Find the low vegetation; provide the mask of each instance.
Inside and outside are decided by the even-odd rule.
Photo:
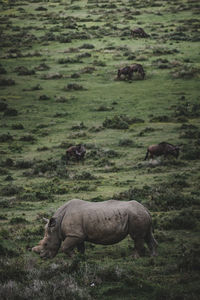
[[[199,46],[199,2],[195,0],[172,1],[112,0],[106,1],[88,0],[65,1],[61,0],[37,1],[2,0],[0,4],[1,45],[0,62],[0,263],[0,298],[5,300],[26,299],[118,299],[199,300],[200,290],[199,286],[200,248],[199,234],[200,200],[199,184],[200,178],[200,112],[199,79],[200,75]],[[115,245],[103,246],[87,243],[84,257],[77,252],[70,258],[60,252],[54,259],[44,261],[29,250],[43,237],[44,227],[42,219],[51,217],[57,208],[74,197],[94,202],[116,199],[124,201],[134,199],[146,206],[152,214],[154,234],[158,242],[158,257],[144,257],[134,260],[132,255],[134,246],[132,240],[128,238]],[[158,157],[144,161],[146,151],[149,145],[165,141],[180,146],[180,157]],[[116,80],[118,69],[135,64],[142,64],[146,75],[144,80],[134,72],[132,80]],[[84,161],[66,161],[66,151],[69,146],[83,144],[87,150]],[[147,37],[133,36],[131,30],[142,27]]]

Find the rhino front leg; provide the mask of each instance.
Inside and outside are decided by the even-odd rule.
[[[85,250],[85,246],[84,242],[81,243],[77,245],[77,250],[82,254],[84,254]]]
[[[72,251],[76,246],[79,249],[83,249],[83,246],[79,246],[83,244],[84,245],[81,239],[80,238],[72,237],[68,237],[63,241],[62,246],[62,251],[68,255],[71,256],[72,252]]]

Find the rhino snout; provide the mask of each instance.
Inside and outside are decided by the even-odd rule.
[[[32,251],[36,253],[40,254],[41,250],[41,247],[37,246],[36,246],[32,248]]]
[[[40,257],[43,259],[51,258],[50,259],[54,257],[55,257],[55,256],[57,252],[46,251],[42,251],[40,253]]]

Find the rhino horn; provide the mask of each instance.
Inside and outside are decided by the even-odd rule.
[[[46,223],[50,222],[49,221],[49,219],[43,217],[43,221]]]

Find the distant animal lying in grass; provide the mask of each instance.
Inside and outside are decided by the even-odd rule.
[[[81,144],[80,144],[76,146],[73,146],[69,147],[66,151],[66,159],[68,160],[72,159],[73,161],[73,159],[77,161],[83,160],[85,156],[86,152],[86,151],[85,147]]]
[[[133,37],[137,37],[146,38],[150,36],[141,28],[136,28],[132,30],[131,29],[131,34]]]
[[[145,160],[150,156],[150,158],[153,158],[155,156],[159,156],[164,155],[164,157],[168,157],[166,156],[171,155],[175,157],[176,158],[178,158],[179,154],[179,152],[180,148],[171,144],[165,142],[161,142],[161,143],[149,146],[146,153]]]
[[[100,202],[90,202],[77,199],[73,199],[62,206],[58,209],[50,220],[46,219],[45,233],[43,240],[40,241],[38,245],[32,248],[32,251],[40,255],[41,258],[53,258],[57,254],[62,242],[62,251],[70,256],[72,251],[76,246],[79,252],[84,253],[85,249],[84,241],[86,241],[103,245],[109,245],[117,243],[124,239],[129,234],[134,241],[135,247],[133,253],[134,259],[145,254],[144,242],[146,242],[152,256],[158,255],[156,254],[157,243],[152,233],[152,220],[149,212],[143,205],[136,201],[125,201],[111,200]]]
[[[141,75],[141,78],[144,79],[145,75],[144,69],[143,68],[141,64],[134,64],[130,66],[127,66],[118,70],[118,73],[117,78],[120,79],[122,74],[126,80],[127,77],[130,81],[132,79],[133,75],[133,73],[137,73],[136,72]]]

